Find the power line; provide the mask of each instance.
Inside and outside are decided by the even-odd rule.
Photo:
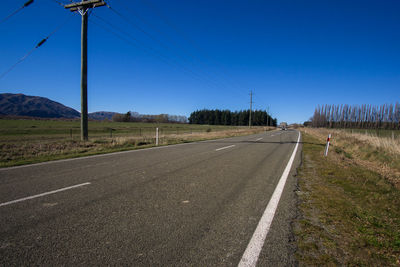
[[[35,47],[34,47],[9,68],[4,72],[0,75],[0,79],[1,79],[14,69],[15,67],[29,57],[34,51],[40,47],[54,34],[63,26],[67,23],[70,18],[70,16],[64,23],[59,25],[59,26],[43,39],[41,41],[37,43]]]
[[[237,86],[237,80],[236,83],[230,81],[233,80],[227,75],[223,72],[226,72],[225,68],[217,61],[216,61],[203,50],[195,41],[190,38],[182,31],[171,22],[150,0],[141,0],[144,4],[148,6],[153,12],[156,15],[167,25],[183,38],[188,43],[196,50],[204,55],[209,59],[219,66],[223,71],[221,71],[221,74],[225,76],[227,82],[232,86],[237,88],[242,94],[243,85],[242,88]]]
[[[149,55],[154,56],[164,63],[175,69],[182,69],[185,73],[189,74],[194,78],[200,81],[202,81],[200,76],[184,66],[181,65],[175,61],[160,53],[153,48],[148,46],[130,34],[125,31],[120,29],[116,26],[96,15],[92,15],[96,18],[102,21],[108,25],[111,29],[111,30],[104,26],[94,21],[92,21],[94,24],[115,35],[115,36],[129,44],[145,51]],[[127,35],[130,38],[126,38]]]
[[[142,49],[147,53],[151,55],[154,55],[163,62],[170,66],[174,68],[182,69],[182,70],[196,79],[203,82],[210,83],[210,81],[199,75],[189,68],[181,64],[175,60],[161,53],[152,47],[148,46],[124,30],[121,29],[117,26],[109,22],[103,18],[97,15],[93,14],[93,17],[107,24],[112,29],[111,31],[105,27],[100,24],[96,23],[95,24],[110,32],[129,44]],[[208,83],[207,85],[211,88],[213,88]],[[127,40],[126,36],[127,37],[132,40]],[[119,34],[119,32],[123,34]],[[134,42],[130,41],[133,40]]]
[[[107,24],[109,28],[97,22],[92,20],[92,23],[106,31],[114,35],[123,41],[124,41],[130,45],[134,46],[137,48],[143,49],[147,54],[155,56],[165,63],[173,67],[175,67],[165,60],[162,55],[158,54],[154,49],[147,47],[141,42],[137,39],[129,34],[108,22],[106,21],[102,18],[98,16],[93,14],[93,16]],[[126,38],[127,35],[130,39]],[[118,33],[119,30],[122,33]],[[133,40],[134,42],[131,41]]]
[[[135,23],[134,23],[128,18],[113,8],[108,4],[107,3],[107,7],[117,15],[136,28],[141,32],[150,37],[150,38],[158,43],[165,48],[172,50],[172,47],[166,44],[156,37],[145,30],[141,27]],[[132,14],[140,20],[145,24],[149,26],[155,31],[165,36],[165,34],[150,23],[149,23],[142,17],[135,13]],[[194,57],[189,53],[188,53],[191,58],[194,59]],[[171,43],[176,46],[176,43],[172,41]]]
[[[28,1],[24,3],[24,5],[20,7],[16,10],[0,21],[0,23],[2,23],[6,21],[13,16],[19,12],[23,9],[30,5],[35,1],[33,0],[28,0]]]
[[[197,45],[181,31],[171,22],[149,1],[145,2],[142,0],[142,2],[148,6],[152,11],[156,15],[161,18],[164,23],[171,28],[177,33],[183,37],[183,39],[194,47],[196,50],[201,52]],[[220,86],[227,89],[231,89],[235,88],[243,94],[242,90],[235,84],[232,83],[224,77],[214,74],[208,72],[202,71],[210,80],[216,83],[220,84]],[[202,62],[200,58],[194,54],[190,52],[182,46],[180,44],[180,49],[186,53],[193,61],[196,61],[202,65],[207,68],[208,66]],[[124,9],[129,9],[133,14],[136,17],[144,23],[150,26],[151,28],[165,36],[168,35],[155,28],[152,24],[148,22],[136,13],[132,11],[128,6]],[[176,47],[177,43],[168,38]]]
[[[135,23],[125,16],[120,12],[113,8],[108,4],[107,5],[107,6],[111,11],[141,32],[156,42],[164,48],[172,52],[174,50],[170,45],[166,44],[162,41]],[[197,74],[197,75],[201,74],[203,79],[208,80],[208,82],[214,83],[217,87],[225,87],[225,85],[220,83],[216,79],[212,78],[209,74],[203,71],[199,70],[198,69],[199,74]],[[176,54],[177,57],[184,61],[190,62],[191,61],[187,58],[182,56],[183,55]],[[189,54],[193,61],[194,57],[193,56]],[[193,71],[191,70],[191,72],[195,72]]]
[[[64,7],[64,4],[61,2],[57,0],[51,0],[54,2],[63,7]]]

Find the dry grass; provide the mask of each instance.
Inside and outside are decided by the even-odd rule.
[[[159,145],[165,145],[186,142],[191,142],[195,141],[216,139],[221,138],[225,138],[237,136],[255,134],[263,131],[275,129],[271,127],[257,127],[259,128],[246,129],[240,128],[232,130],[227,130],[212,132],[198,132],[178,134],[165,134],[159,136]],[[111,142],[112,145],[117,146],[134,144],[155,144],[155,139],[154,135],[146,135],[139,137],[140,136],[132,137],[128,137],[130,136],[102,139],[102,140],[106,141]]]
[[[399,170],[391,163],[399,155],[385,150],[380,141],[373,144],[371,140],[339,131],[332,131],[324,129],[303,129],[303,163],[298,173],[299,185],[298,197],[300,214],[295,224],[295,231],[298,248],[297,257],[301,266],[400,266],[400,190],[394,186],[396,177],[388,176],[386,168],[392,172]],[[328,132],[332,133],[334,138],[328,157],[323,156],[325,142]],[[373,156],[367,157],[368,153]]]
[[[379,137],[375,134],[366,132],[367,133],[353,133],[346,131],[338,129],[333,129],[317,128],[319,129],[312,128],[305,129],[306,134],[308,132],[315,136],[322,138],[322,140],[327,138],[328,134],[331,133],[334,141],[336,139],[340,141],[346,139],[362,143],[363,144],[368,144],[374,147],[374,148],[384,150],[393,155],[400,156],[400,138],[384,137]]]
[[[332,135],[331,143],[332,147],[330,149],[341,155],[340,160],[345,159],[353,164],[359,165],[372,171],[376,171],[388,180],[398,188],[400,188],[400,139],[398,138],[379,137],[373,134],[350,133],[343,130],[318,128],[320,129],[308,128],[303,132],[313,135],[323,142],[325,141],[330,132]]]
[[[155,138],[154,133],[142,136],[119,136],[112,138],[108,137],[98,138],[91,138],[89,142],[85,142],[74,140],[55,140],[50,137],[45,139],[29,140],[22,138],[18,141],[11,142],[8,140],[4,142],[0,142],[0,167],[6,167],[39,162],[51,160],[99,154],[125,150],[144,148],[155,146]],[[205,132],[197,132],[178,134],[159,135],[159,145],[164,145],[181,143],[213,139],[244,135],[248,135],[258,133],[267,130],[273,129],[272,127],[268,128],[262,127],[255,127],[251,129],[243,128]]]

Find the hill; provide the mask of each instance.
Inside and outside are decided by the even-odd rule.
[[[118,113],[112,112],[103,111],[99,111],[97,112],[89,113],[88,115],[89,119],[96,120],[112,120],[112,117]]]
[[[22,94],[16,94],[4,93],[0,95],[0,115],[17,116],[24,116],[44,118],[79,118],[81,113],[69,107],[65,106],[60,103],[51,100],[47,98],[36,96],[30,96]]]

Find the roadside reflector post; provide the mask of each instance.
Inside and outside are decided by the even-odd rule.
[[[156,146],[160,145],[159,144],[159,129],[157,126],[156,131]]]
[[[330,133],[328,136],[326,145],[324,154],[325,158],[328,154],[329,147],[330,143],[331,135]]]

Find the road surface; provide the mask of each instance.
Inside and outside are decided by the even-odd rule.
[[[137,266],[237,266],[247,247],[296,146],[300,134],[296,131],[274,131],[255,135],[125,152],[4,169],[0,169],[0,266],[22,265],[73,266],[114,265]],[[271,226],[257,262],[259,266],[271,265],[282,266],[295,264],[293,242],[290,224],[296,214],[294,191],[296,187],[296,180],[293,175],[300,162],[301,144],[295,155],[294,162]]]

